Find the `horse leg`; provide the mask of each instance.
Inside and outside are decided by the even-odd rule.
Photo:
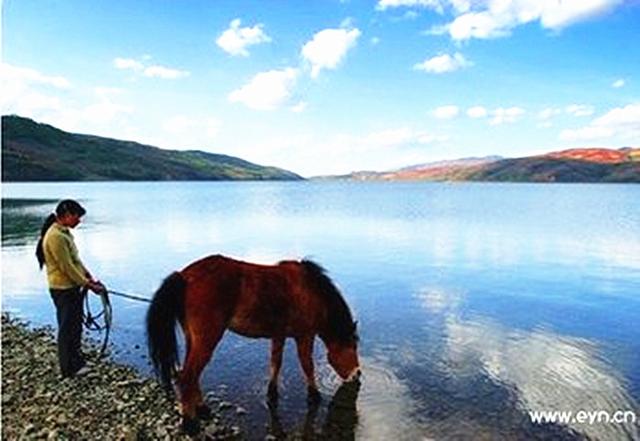
[[[300,363],[306,378],[308,394],[308,401],[311,403],[315,403],[319,401],[320,397],[315,380],[313,357],[314,335],[301,337],[296,338],[297,350]]]
[[[268,387],[268,396],[270,400],[277,400],[278,396],[278,378],[282,363],[283,351],[285,339],[281,337],[276,337],[271,339],[270,375],[270,379]]]
[[[223,328],[212,334],[191,336],[190,341],[189,350],[186,355],[184,366],[180,374],[178,384],[180,393],[181,411],[183,419],[183,428],[188,433],[196,433],[199,429],[199,425],[196,419],[197,414],[205,414],[207,409],[203,402],[202,393],[199,386],[199,379],[203,369],[209,361],[213,352],[223,333]],[[208,328],[207,333],[213,330]]]

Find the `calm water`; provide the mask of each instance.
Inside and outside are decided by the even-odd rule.
[[[112,289],[149,297],[167,274],[204,255],[219,253],[264,264],[308,255],[324,265],[341,289],[359,321],[364,380],[357,396],[342,389],[326,362],[324,348],[316,342],[317,372],[324,400],[319,408],[307,409],[303,381],[291,341],[287,347],[278,409],[269,409],[265,401],[269,342],[226,335],[203,376],[204,387],[249,410],[246,416],[235,417],[251,438],[264,439],[266,434],[318,433],[339,438],[415,440],[430,439],[639,439],[637,424],[606,424],[532,425],[528,411],[640,411],[640,185],[581,185],[312,183],[119,183],[3,185],[3,198],[34,199],[33,204],[5,205],[3,210],[2,307],[39,324],[53,324],[54,314],[42,274],[37,270],[33,250],[39,223],[56,204],[48,201],[66,197],[81,198],[89,213],[74,234],[86,264]],[[146,373],[143,320],[147,305],[114,297],[115,327],[113,333],[115,358],[133,363]]]

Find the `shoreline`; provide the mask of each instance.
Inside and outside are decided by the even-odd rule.
[[[48,327],[32,327],[27,322],[2,312],[2,439],[102,439],[147,440],[241,439],[239,428],[226,425],[221,414],[213,405],[213,418],[201,422],[203,431],[195,437],[190,437],[181,432],[176,400],[167,398],[164,390],[155,379],[143,377],[132,367],[117,363],[107,358],[99,359],[98,351],[87,343],[82,347],[91,370],[86,375],[68,379],[61,379],[59,372],[54,328]],[[218,400],[211,396],[214,403]]]

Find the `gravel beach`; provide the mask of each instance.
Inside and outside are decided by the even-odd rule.
[[[57,356],[54,330],[50,328],[33,328],[17,319],[2,313],[2,439],[97,440],[109,439],[124,440],[238,439],[242,437],[237,428],[225,426],[218,414],[202,424],[205,429],[197,437],[189,438],[180,431],[180,419],[175,402],[168,399],[158,382],[153,379],[141,377],[133,368],[99,358],[96,350],[89,347],[84,350],[91,368],[89,373],[72,379],[61,379],[57,363]]]

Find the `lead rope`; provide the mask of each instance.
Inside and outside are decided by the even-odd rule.
[[[109,298],[109,294],[133,300],[151,303],[150,299],[116,291],[109,290],[105,287],[104,291],[97,294],[101,297],[102,309],[99,313],[95,314],[91,311],[88,292],[88,287],[81,290],[84,297],[85,307],[83,313],[83,323],[86,329],[90,331],[105,331],[103,343],[100,352],[100,358],[104,355],[108,344],[113,315],[112,306]]]
[[[88,289],[84,288],[82,292],[84,297],[85,307],[83,313],[83,323],[86,329],[90,331],[105,331],[103,343],[100,352],[100,357],[104,356],[108,343],[112,321],[112,307],[108,295],[108,290],[106,289],[102,292],[98,294],[100,296],[102,304],[102,310],[96,314],[92,313],[89,300]]]

